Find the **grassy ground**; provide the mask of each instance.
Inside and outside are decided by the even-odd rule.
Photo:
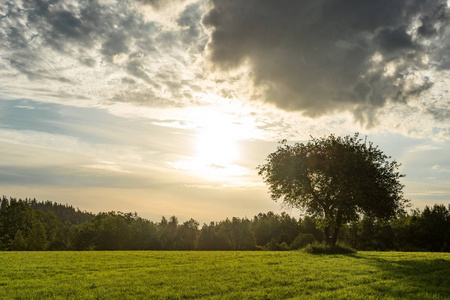
[[[287,298],[340,299],[450,299],[450,254],[429,253],[363,252],[350,255],[313,255],[298,251],[292,252],[163,252],[126,251],[122,252],[0,252],[0,299],[184,299],[195,298],[218,299],[283,299]]]

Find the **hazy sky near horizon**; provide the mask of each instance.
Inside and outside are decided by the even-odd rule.
[[[283,138],[293,143],[331,134],[344,135],[359,132],[403,165],[405,195],[417,209],[436,203],[450,204],[450,9],[447,1],[399,0],[358,1],[180,0],[7,0],[0,3],[0,192],[6,196],[29,197],[71,204],[83,210],[135,212],[154,221],[174,214],[182,220],[193,218],[201,222],[218,221],[232,216],[251,217],[260,212],[281,211],[280,204],[272,201],[256,169]]]

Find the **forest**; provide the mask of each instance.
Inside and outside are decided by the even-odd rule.
[[[66,204],[60,204],[49,201],[40,202],[35,199],[17,199],[2,196],[0,206],[0,250],[7,251],[84,250],[274,250],[278,251],[299,249],[311,244],[324,242],[320,219],[306,216],[297,219],[285,213],[277,214],[271,212],[258,214],[252,218],[233,218],[201,225],[194,218],[181,223],[174,215],[168,219],[162,217],[160,222],[154,222],[140,217],[135,213],[112,212],[90,213]],[[416,209],[388,221],[363,216],[359,221],[345,224],[339,234],[338,243],[358,250],[397,251],[417,251],[450,252],[450,205],[435,204],[422,210]]]

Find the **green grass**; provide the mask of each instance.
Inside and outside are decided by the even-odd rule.
[[[337,299],[450,299],[450,254],[435,253],[364,252],[348,255],[313,255],[300,251],[280,252],[165,252],[123,251],[125,252],[0,252],[0,299],[186,299],[195,298],[218,299],[284,299],[288,298]]]

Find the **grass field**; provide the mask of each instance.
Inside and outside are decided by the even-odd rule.
[[[289,298],[340,299],[450,299],[450,254],[435,253],[362,252],[352,255],[312,255],[300,251],[286,252],[163,252],[126,251],[122,252],[0,252],[0,299],[186,299],[195,298],[218,299],[284,299]]]

